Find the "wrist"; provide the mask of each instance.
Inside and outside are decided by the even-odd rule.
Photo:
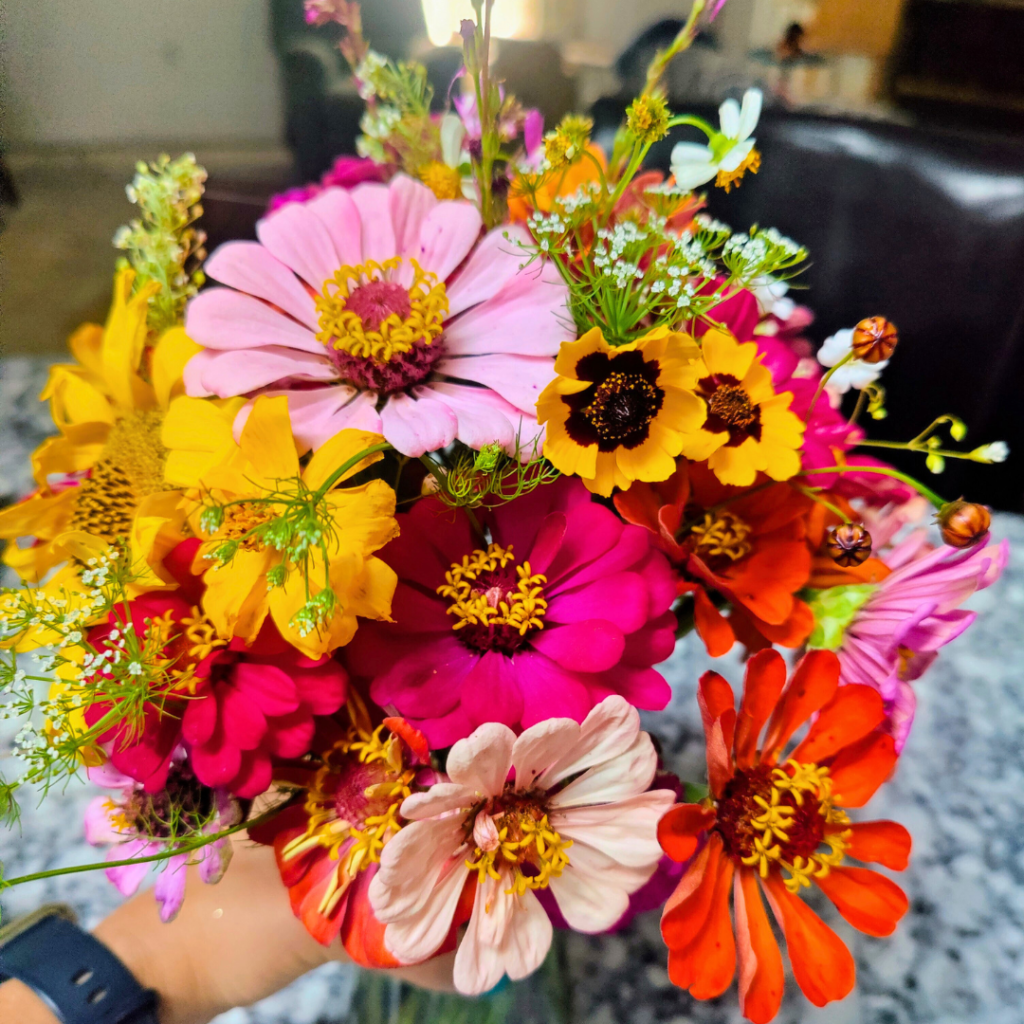
[[[16,1021],[20,1024],[60,1024],[59,1020],[50,1010],[43,1001],[30,987],[15,979],[12,979],[0,984],[0,1021]]]

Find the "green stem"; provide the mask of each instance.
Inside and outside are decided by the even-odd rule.
[[[849,420],[849,427],[855,426],[868,400],[868,392],[866,388],[859,391],[858,398],[853,412]]]
[[[446,493],[450,493],[446,479],[437,463],[426,454],[420,457],[421,462],[436,480],[440,489]],[[481,524],[472,509],[466,506],[461,506],[465,512],[475,533],[482,542],[486,544],[486,535]]]
[[[871,472],[889,476],[908,484],[929,500],[937,508],[941,508],[948,502],[935,492],[911,476],[889,467],[858,465],[847,465],[808,469],[803,470],[801,475],[807,475],[825,473],[864,472]]]
[[[838,507],[832,503],[824,499],[813,489],[796,485],[796,489],[817,503],[825,507],[842,520],[844,524],[849,524],[851,521],[847,515]]]
[[[829,380],[838,369],[855,358],[855,354],[852,349],[824,374],[820,381],[809,408],[808,417],[812,415],[817,402]]]
[[[314,499],[318,501],[323,498],[340,479],[353,467],[366,458],[374,454],[388,450],[393,446],[388,442],[384,441],[363,450],[350,458],[331,474],[314,494]]]
[[[896,442],[865,440],[857,442],[857,446],[867,446],[910,451],[925,454],[934,454],[944,457],[966,459],[971,460],[972,453],[935,448],[916,443],[916,439],[910,442]]]

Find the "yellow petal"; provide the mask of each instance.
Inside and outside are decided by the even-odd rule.
[[[751,364],[758,353],[757,344],[753,342],[740,344],[731,333],[711,328],[704,336],[701,345],[703,358],[710,372],[715,375],[730,375],[741,381],[746,376]]]
[[[665,385],[663,404],[656,421],[673,430],[684,432],[691,432],[699,429],[706,421],[706,405],[703,399],[692,392]]]
[[[366,560],[363,571],[358,581],[358,586],[350,588],[347,599],[344,603],[347,610],[361,617],[384,621],[391,621],[392,600],[397,584],[397,575],[393,569],[379,558],[371,557]]]
[[[136,409],[136,393],[133,387],[147,336],[147,315],[149,298],[161,289],[158,282],[149,282],[132,295],[135,273],[131,268],[123,268],[115,276],[112,304],[104,330],[102,350],[102,371],[104,381],[115,403],[123,409]]]
[[[145,497],[140,503],[132,525],[130,543],[136,577],[132,582],[132,591],[141,592],[176,585],[173,579],[162,567],[163,558],[179,543],[183,540],[184,512],[180,507],[181,493],[175,490],[153,494]]]
[[[382,435],[367,431],[351,429],[341,431],[316,450],[302,475],[304,481],[310,489],[317,490],[333,473],[350,459],[367,449],[385,441]],[[377,452],[353,466],[335,482],[334,487],[360,472],[383,458],[383,452]]]
[[[51,367],[47,383],[40,394],[40,401],[50,400],[52,418],[59,429],[63,429],[70,424],[89,422],[101,422],[112,423],[117,416],[110,399],[87,372],[76,366],[60,364]]]
[[[684,433],[681,454],[692,461],[700,462],[706,460],[729,440],[729,434],[725,432],[713,432],[701,429],[696,431]]]
[[[183,327],[176,327],[165,331],[153,350],[150,371],[155,397],[160,408],[167,409],[172,398],[185,393],[182,378],[185,364],[203,348],[187,336]]]
[[[594,473],[588,477],[584,477],[583,481],[588,490],[604,497],[609,497],[616,486],[625,489],[630,485],[630,478],[618,469],[615,452],[602,452],[597,455]]]
[[[757,446],[753,439],[748,438],[739,447],[722,447],[708,458],[708,465],[722,483],[730,485],[747,486],[753,483],[756,477],[755,459]]]
[[[642,444],[632,449],[621,448],[616,454],[618,466],[629,479],[650,482],[660,482],[668,479],[676,471],[676,459],[665,449],[665,441],[677,436],[653,429],[656,425],[652,423],[650,435]]]
[[[291,430],[287,398],[283,396],[272,397],[260,396],[255,402],[241,434],[240,447],[245,456],[264,480],[272,484],[299,476],[299,463],[297,449]]]
[[[102,380],[102,352],[103,330],[101,325],[90,323],[85,323],[78,327],[68,340],[69,349],[74,357],[90,374],[98,379]]]
[[[544,456],[564,475],[577,475],[584,478],[594,476],[598,451],[598,445],[581,446],[570,437],[565,428],[565,417],[560,420],[552,420],[547,424],[544,447]]]
[[[577,379],[576,366],[580,359],[587,355],[600,351],[611,354],[614,350],[605,342],[601,330],[595,327],[583,335],[576,341],[566,341],[561,344],[555,363],[555,372],[561,376]]]
[[[265,574],[272,562],[271,553],[264,551],[253,551],[239,549],[230,563],[219,567],[209,561],[203,562],[197,557],[198,565],[193,565],[193,571],[207,570],[204,577],[206,588],[203,598],[203,609],[223,636],[233,636],[243,607],[254,592],[258,590],[256,597],[265,602],[266,592]],[[241,634],[249,638],[249,633]]]
[[[742,386],[747,393],[752,403],[756,405],[776,397],[771,373],[758,359],[753,362],[742,382]]]
[[[232,433],[234,418],[247,400],[241,397],[224,400],[209,400],[180,396],[172,399],[163,421],[161,441],[168,450],[164,479],[170,484],[183,487],[198,486],[212,467],[224,459],[237,448]]]

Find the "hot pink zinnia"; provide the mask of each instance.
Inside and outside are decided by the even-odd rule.
[[[522,227],[501,227],[480,238],[482,218],[473,203],[438,200],[425,185],[399,174],[389,184],[365,183],[351,190],[328,188],[306,204],[288,204],[257,224],[258,242],[230,242],[220,247],[205,265],[208,276],[228,287],[206,289],[189,304],[185,321],[189,336],[205,347],[185,368],[187,393],[195,396],[286,395],[294,431],[300,442],[316,448],[346,426],[381,432],[401,453],[414,457],[459,440],[475,448],[491,443],[532,452],[541,432],[536,422],[535,401],[553,375],[553,358],[567,334],[566,289],[547,262],[519,270],[524,258],[515,243],[529,239]],[[247,417],[251,402],[238,414],[236,432]]]
[[[595,503],[578,479],[563,478],[499,508],[485,519],[493,542],[489,544],[474,534],[466,514],[449,509],[436,499],[422,500],[399,518],[402,535],[380,553],[400,577],[393,604],[394,622],[364,625],[344,653],[353,673],[372,679],[371,696],[381,706],[392,707],[426,734],[432,748],[444,748],[487,721],[522,729],[555,715],[582,721],[592,707],[610,694],[621,694],[635,707],[663,709],[672,691],[653,666],[672,654],[677,621],[669,609],[676,596],[674,579],[665,556],[651,546],[648,531],[621,522],[609,509]]]

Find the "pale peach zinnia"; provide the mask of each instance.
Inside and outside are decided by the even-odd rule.
[[[540,966],[552,942],[552,924],[534,891],[549,887],[565,920],[577,931],[595,933],[608,929],[623,915],[631,895],[650,878],[660,858],[656,824],[675,799],[671,790],[649,790],[658,761],[650,737],[640,730],[638,712],[616,694],[597,705],[581,724],[565,718],[544,720],[519,735],[501,723],[486,723],[451,748],[447,763],[448,780],[405,799],[400,813],[411,821],[385,846],[369,895],[375,913],[386,926],[384,944],[402,962],[420,962],[436,952],[447,936],[467,880],[474,874],[478,881],[471,919],[455,959],[454,984],[461,993],[473,995],[488,991],[503,978],[522,979]]]

